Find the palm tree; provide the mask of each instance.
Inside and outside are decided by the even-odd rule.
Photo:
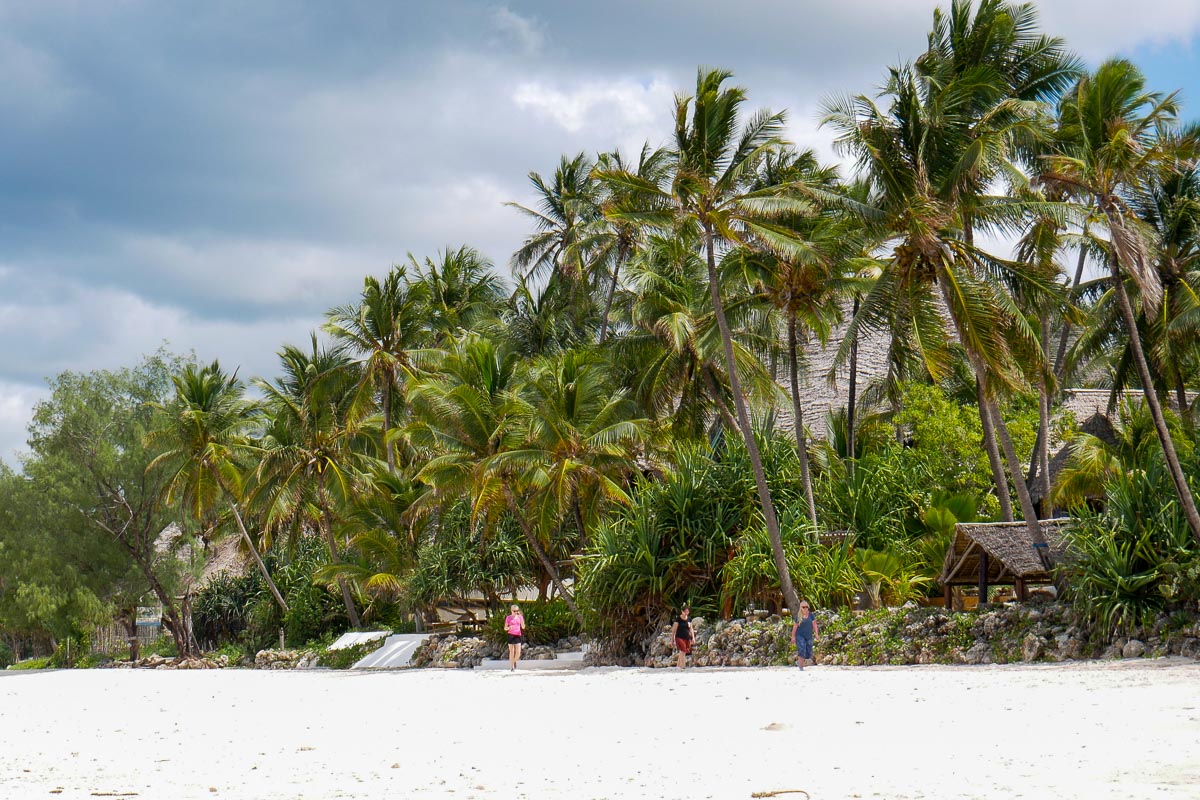
[[[717,268],[717,249],[743,246],[784,255],[801,256],[805,245],[793,232],[775,221],[781,216],[806,213],[810,205],[785,187],[753,188],[753,182],[764,159],[783,148],[784,114],[760,111],[741,122],[738,113],[745,101],[745,89],[723,87],[731,72],[703,68],[698,71],[695,96],[677,96],[675,107],[675,143],[668,186],[625,172],[605,172],[603,178],[640,198],[638,210],[613,214],[617,218],[670,230],[691,227],[699,231],[707,257],[710,296],[721,339],[739,427],[747,446],[764,521],[771,541],[785,602],[794,609],[799,602],[789,573],[776,514],[738,375],[732,334],[726,317]]]
[[[444,506],[469,498],[472,525],[493,523],[505,514],[512,514],[550,581],[578,617],[579,612],[524,505],[519,472],[498,455],[521,450],[528,442],[528,429],[516,423],[525,414],[519,396],[518,354],[510,347],[475,332],[453,341],[438,363],[419,375],[409,390],[414,418],[406,430],[410,443],[431,456],[416,478],[430,487],[430,492],[414,507],[414,513],[430,513],[435,503]]]
[[[739,429],[733,415],[720,335],[714,316],[705,261],[698,249],[698,234],[671,236],[652,235],[626,268],[632,293],[630,313],[631,329],[612,343],[612,361],[645,414],[655,420],[668,420],[675,438],[699,438],[715,410],[731,431]],[[752,397],[770,398],[778,388],[757,354],[772,344],[751,334],[741,322],[757,311],[756,298],[742,290],[740,296],[726,300],[725,311],[737,329],[734,346],[739,378]],[[729,280],[722,296],[727,297],[734,288]]]
[[[1153,318],[1163,303],[1163,284],[1150,255],[1143,227],[1130,208],[1129,201],[1155,172],[1175,167],[1172,138],[1160,135],[1176,123],[1178,107],[1176,96],[1145,91],[1145,78],[1131,62],[1115,58],[1102,64],[1094,74],[1083,76],[1060,105],[1059,114],[1067,136],[1062,153],[1045,157],[1043,180],[1089,198],[1106,220],[1110,241],[1108,261],[1112,285],[1124,323],[1130,351],[1179,501],[1194,537],[1200,542],[1200,517],[1155,390],[1155,384],[1141,341],[1136,313],[1125,280],[1133,282],[1147,318]]]
[[[519,278],[541,280],[566,292],[569,309],[584,316],[588,312],[580,298],[580,287],[587,288],[590,276],[590,249],[586,245],[590,225],[600,218],[600,187],[592,174],[594,163],[582,152],[571,158],[563,155],[549,185],[538,172],[531,172],[528,177],[536,193],[536,209],[511,202],[507,204],[532,220],[536,229],[513,255],[511,261],[513,271]]]
[[[607,363],[596,354],[575,350],[540,360],[521,394],[522,401],[514,416],[514,424],[527,427],[527,440],[520,450],[500,453],[492,457],[492,468],[500,469],[514,468],[520,472],[522,484],[532,488],[532,499],[542,531],[554,530],[572,516],[579,533],[581,549],[588,546],[589,521],[597,520],[608,503],[626,504],[629,500],[624,487],[635,470],[634,453],[648,435],[648,420],[636,417],[635,407],[624,391],[615,387]]]
[[[360,380],[353,372],[351,360],[341,347],[321,348],[313,334],[309,353],[288,344],[280,353],[283,375],[273,383],[257,379],[256,384],[265,395],[266,427],[261,443],[262,457],[257,472],[259,484],[254,494],[264,506],[268,529],[302,535],[306,528],[317,530],[326,544],[331,562],[339,561],[339,549],[334,530],[338,507],[348,505],[355,494],[358,477],[354,463],[360,459],[352,447],[365,411],[356,407],[354,400]],[[359,628],[361,621],[348,582],[338,581],[350,626]]]
[[[435,346],[441,346],[460,331],[476,329],[498,318],[502,310],[505,293],[503,281],[494,273],[492,264],[471,247],[464,246],[455,251],[447,249],[439,252],[436,260],[427,257],[421,264],[410,253],[409,261],[414,273],[424,286],[427,322],[432,332]]]
[[[1015,180],[1022,142],[1034,139],[1041,127],[1035,104],[1015,97],[1017,82],[1013,73],[985,61],[977,70],[964,69],[960,60],[933,48],[919,64],[892,68],[886,91],[892,102],[886,111],[864,96],[830,102],[825,121],[838,129],[840,146],[857,158],[859,168],[870,181],[874,208],[869,215],[881,238],[894,244],[891,261],[860,307],[847,339],[872,331],[889,331],[901,349],[918,355],[934,379],[948,374],[954,359],[943,317],[944,309],[977,380],[980,409],[994,480],[1005,518],[1012,519],[1008,488],[996,438],[1013,476],[1021,508],[1036,543],[1042,539],[1032,499],[996,399],[998,393],[1022,387],[1026,364],[1015,353],[1042,355],[1037,335],[1009,293],[1018,291],[1054,303],[1055,289],[1052,277],[1036,266],[998,259],[975,245],[973,232],[978,225],[1010,226],[1032,210],[1053,213],[1056,206],[988,195],[988,187],[1004,174]]]
[[[248,533],[237,500],[243,491],[243,470],[247,456],[253,448],[249,433],[257,425],[255,405],[245,398],[245,385],[235,375],[225,375],[217,360],[204,367],[186,364],[180,373],[172,376],[176,397],[171,405],[157,405],[166,424],[146,436],[146,446],[166,448],[148,466],[172,465],[171,477],[166,487],[168,503],[179,497],[196,520],[204,519],[221,501],[228,505],[244,542],[281,611],[287,615],[288,606],[262,560],[257,547]]]
[[[828,341],[833,326],[842,320],[842,300],[858,282],[854,278],[850,259],[862,251],[860,228],[849,215],[831,210],[821,214],[806,213],[780,220],[805,243],[801,255],[781,256],[768,251],[758,254],[748,253],[745,262],[749,269],[751,282],[755,282],[772,305],[783,314],[787,331],[786,345],[795,437],[800,465],[802,487],[811,524],[817,526],[817,512],[811,477],[803,409],[800,397],[800,352],[812,336],[823,344]],[[789,148],[764,160],[755,188],[767,188],[783,185],[802,185],[831,192],[838,188],[836,169],[821,167],[812,151],[799,152]]]
[[[356,305],[339,306],[329,311],[324,329],[337,341],[362,356],[359,388],[355,404],[363,408],[374,403],[375,393],[379,394],[383,419],[382,446],[389,469],[395,468],[395,446],[387,437],[393,427],[395,398],[397,393],[397,382],[403,369],[412,366],[408,351],[425,343],[428,329],[425,313],[428,299],[427,284],[410,281],[404,266],[397,266],[381,281],[373,276],[365,277],[361,301]]]
[[[611,278],[605,297],[599,336],[600,345],[606,341],[609,331],[612,306],[620,281],[621,273],[643,241],[644,233],[640,226],[612,215],[636,205],[640,198],[620,184],[605,184],[606,193],[600,201],[605,214],[593,222],[584,243],[594,254],[595,261],[607,266],[611,272]],[[657,184],[664,178],[669,164],[669,152],[661,148],[652,150],[648,143],[643,146],[636,165],[627,165],[620,151],[599,154],[596,166],[596,176],[602,176],[608,172],[629,172],[646,181]]]

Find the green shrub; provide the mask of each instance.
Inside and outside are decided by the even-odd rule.
[[[50,657],[50,666],[56,668],[70,668],[76,665],[76,661],[90,653],[90,639],[85,635],[79,634],[62,639],[54,653]]]
[[[326,646],[320,653],[320,665],[332,669],[341,670],[349,668],[366,656],[382,647],[386,640],[386,635],[375,639],[348,647],[331,650]]]
[[[177,649],[173,638],[168,635],[162,635],[151,644],[141,649],[140,656],[143,658],[154,655],[169,658],[174,658],[178,656]]]
[[[50,657],[42,657],[23,660],[9,666],[7,669],[12,670],[37,670],[50,667]]]

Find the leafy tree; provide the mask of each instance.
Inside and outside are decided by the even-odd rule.
[[[159,426],[147,434],[146,444],[158,454],[149,465],[151,469],[163,467],[170,476],[166,489],[167,502],[178,500],[196,521],[205,521],[218,505],[227,504],[245,544],[272,595],[284,614],[288,611],[287,604],[264,565],[256,544],[247,531],[239,505],[244,492],[244,472],[252,446],[248,433],[257,426],[255,406],[244,397],[244,384],[234,375],[226,375],[217,361],[203,367],[185,363],[180,373],[171,376],[176,395],[170,403],[157,405]]]
[[[50,397],[35,407],[28,440],[32,453],[23,470],[50,504],[73,511],[88,531],[115,543],[139,571],[143,589],[151,591],[163,608],[163,619],[181,657],[195,654],[197,646],[177,598],[178,564],[163,533],[175,520],[161,500],[172,475],[153,461],[143,442],[147,434],[158,427],[157,411],[170,395],[171,375],[181,367],[180,361],[161,353],[147,359],[136,368],[82,374],[66,372],[50,381]]]

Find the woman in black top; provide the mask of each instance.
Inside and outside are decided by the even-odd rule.
[[[671,632],[678,654],[677,665],[681,670],[686,664],[686,657],[690,653],[693,635],[692,625],[689,619],[691,609],[685,604],[681,609],[679,614],[673,623]]]

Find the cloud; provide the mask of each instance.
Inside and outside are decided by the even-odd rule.
[[[491,18],[496,29],[509,36],[517,42],[525,54],[532,55],[540,51],[544,42],[544,35],[534,19],[525,17],[514,12],[506,6],[501,6],[493,11]]]
[[[663,144],[671,133],[672,94],[692,88],[697,62],[732,68],[754,108],[788,109],[788,137],[830,160],[832,134],[816,125],[821,99],[831,93],[872,92],[888,64],[914,57],[922,47],[936,0],[844,0],[838,3],[748,0],[734,13],[717,0],[612,0],[593,4],[522,0],[459,0],[453,3],[356,3],[349,6],[267,0],[251,4],[222,0],[185,7],[139,0],[92,4],[69,0],[19,4],[0,2],[0,275],[0,336],[19,345],[0,350],[0,448],[8,414],[36,397],[40,380],[61,370],[129,366],[168,338],[174,348],[267,374],[283,341],[301,343],[329,306],[354,300],[364,274],[381,274],[411,251],[420,258],[444,246],[475,245],[506,274],[506,259],[526,234],[526,222],[503,202],[532,202],[526,173],[552,171],[560,155]],[[1191,42],[1200,30],[1200,2],[1143,0],[1132,13],[1124,0],[1042,0],[1042,25],[1092,60],[1150,45]]]

